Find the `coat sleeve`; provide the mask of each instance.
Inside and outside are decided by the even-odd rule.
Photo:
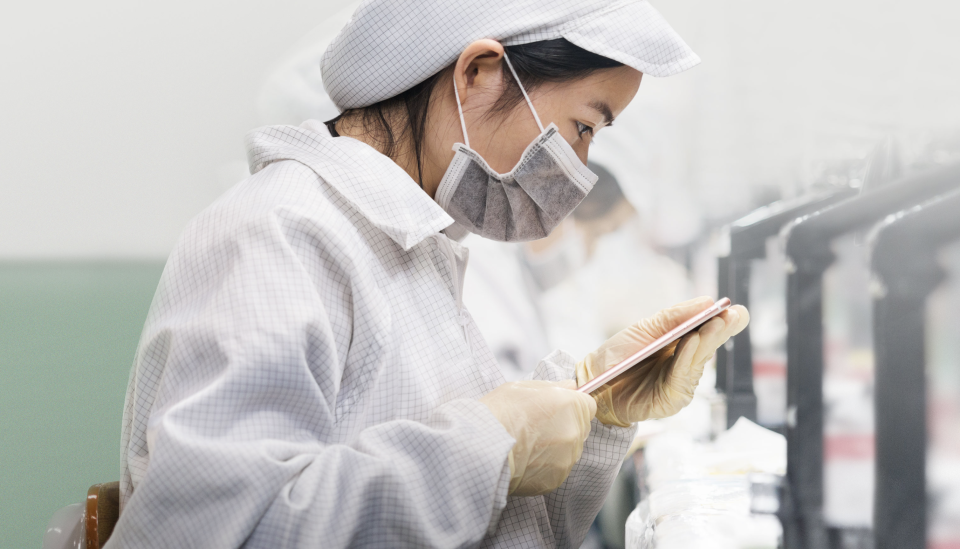
[[[357,304],[369,299],[350,252],[335,234],[290,211],[275,211],[234,228],[215,211],[195,224],[168,262],[141,339],[126,401],[124,458],[132,473],[120,520],[107,547],[431,547],[475,546],[495,526],[506,502],[509,473],[506,457],[514,441],[480,402],[458,399],[438,407],[423,421],[395,420],[369,427],[356,435],[343,435],[337,407],[343,404],[347,378],[363,384],[356,355],[373,361],[358,348],[365,319],[356,318]],[[321,254],[307,267],[304,254]]]
[[[544,496],[553,537],[557,548],[575,548],[580,546],[599,511],[621,467],[622,463],[636,432],[636,425],[626,428],[605,425],[594,419],[580,459],[574,466],[567,480],[556,490]],[[563,351],[555,351],[541,361],[533,373],[533,379],[559,381],[575,378],[575,358]]]

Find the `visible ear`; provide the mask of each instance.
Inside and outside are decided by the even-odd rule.
[[[498,42],[491,39],[482,39],[469,44],[460,55],[455,67],[454,77],[461,104],[465,103],[471,94],[478,89],[487,88],[500,82],[502,75],[501,65],[504,54],[504,47]]]

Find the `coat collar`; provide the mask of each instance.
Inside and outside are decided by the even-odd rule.
[[[271,163],[282,160],[295,160],[309,167],[376,227],[383,231],[406,251],[428,237],[453,224],[453,219],[410,178],[408,174],[387,157],[360,141],[347,137],[332,138],[322,123],[311,120],[299,126],[270,126],[258,129],[247,135],[246,142],[250,174],[256,173]]]

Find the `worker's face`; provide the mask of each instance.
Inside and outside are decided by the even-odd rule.
[[[506,112],[493,112],[492,109],[504,90],[505,80],[514,78],[503,61],[503,50],[499,43],[491,40],[482,40],[470,45],[458,64],[455,73],[471,148],[484,158],[491,168],[500,173],[508,172],[517,164],[525,148],[541,133],[527,103],[523,100]],[[544,84],[528,92],[543,125],[556,124],[561,134],[573,148],[581,160],[586,163],[591,140],[625,108],[637,93],[643,73],[629,67],[622,67],[599,70],[584,78],[570,82]],[[444,124],[449,129],[451,125],[459,131],[459,118],[455,109],[444,114],[453,118]]]

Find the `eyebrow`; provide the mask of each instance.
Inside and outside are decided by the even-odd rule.
[[[613,124],[614,117],[610,108],[605,102],[599,101],[594,101],[589,104],[589,107],[593,108],[603,116],[608,126]]]

